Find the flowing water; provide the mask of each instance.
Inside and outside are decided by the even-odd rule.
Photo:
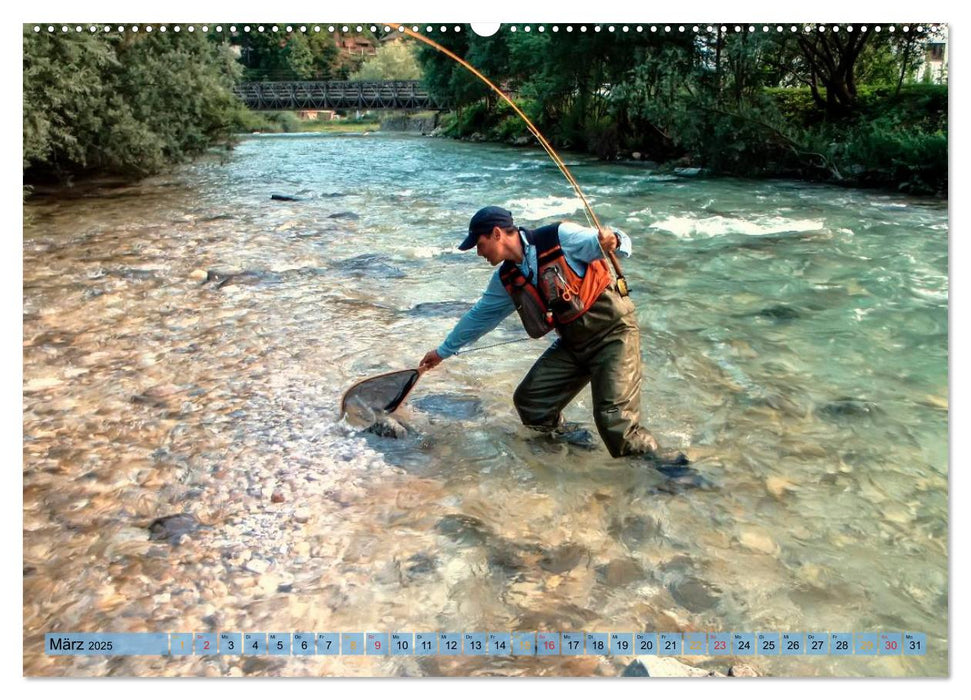
[[[201,161],[140,185],[30,201],[24,240],[24,669],[28,674],[504,674],[616,674],[630,659],[564,656],[548,660],[466,657],[162,658],[56,658],[41,653],[43,633],[55,631],[819,631],[914,631],[927,633],[926,657],[740,657],[763,673],[783,675],[940,675],[948,673],[947,203],[800,183],[664,177],[645,167],[573,158],[567,162],[602,219],[631,233],[636,255],[624,262],[641,322],[644,373],[643,420],[665,445],[686,447],[715,489],[669,493],[661,476],[594,450],[546,442],[519,426],[510,395],[547,340],[510,344],[452,358],[422,378],[399,416],[411,431],[400,440],[357,432],[337,419],[342,390],[367,375],[415,366],[477,298],[492,271],[482,259],[455,251],[469,216],[482,204],[504,204],[524,226],[584,215],[560,174],[541,151],[389,135],[248,137],[223,160]],[[523,334],[512,317],[479,344],[512,340]],[[567,419],[590,422],[588,391],[568,409]],[[727,660],[694,658],[697,665],[724,670]],[[301,201],[270,200],[273,193],[296,195]]]

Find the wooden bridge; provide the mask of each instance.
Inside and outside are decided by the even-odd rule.
[[[433,99],[418,81],[353,82],[349,81],[318,81],[314,82],[246,82],[237,84],[235,91],[238,98],[252,110],[327,110],[352,109],[439,110],[445,107]]]

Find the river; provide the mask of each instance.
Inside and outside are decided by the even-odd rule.
[[[611,164],[574,156],[566,161],[601,219],[630,233],[635,255],[624,262],[642,330],[643,420],[665,445],[686,449],[715,488],[669,493],[661,476],[594,450],[546,442],[519,426],[510,395],[548,339],[511,344],[451,358],[421,379],[400,416],[413,430],[403,441],[361,433],[337,419],[341,393],[360,377],[415,366],[477,298],[492,271],[481,258],[455,250],[471,214],[486,203],[507,206],[524,226],[584,215],[561,175],[542,151],[386,134],[253,136],[222,159],[204,159],[138,185],[31,199],[24,234],[24,672],[31,675],[617,675],[630,658],[347,657],[59,658],[42,654],[43,633],[58,631],[687,631],[924,632],[926,656],[738,657],[769,676],[945,675],[948,671],[948,218],[946,202],[794,182],[662,176],[642,164]],[[512,340],[523,334],[512,317],[479,344]],[[590,423],[588,390],[566,412],[569,419]],[[700,656],[692,664],[724,670],[726,661]],[[273,193],[298,196],[300,201],[270,200]]]

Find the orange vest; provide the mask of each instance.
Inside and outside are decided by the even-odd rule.
[[[557,223],[542,227],[534,231],[522,230],[528,242],[537,247],[537,282],[525,277],[519,267],[511,261],[504,262],[499,271],[501,282],[513,300],[527,333],[534,338],[541,337],[557,326],[565,325],[581,317],[611,283],[613,279],[607,261],[601,258],[588,263],[586,273],[581,277],[570,267],[560,246]]]

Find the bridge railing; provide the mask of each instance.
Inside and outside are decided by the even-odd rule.
[[[250,109],[263,110],[314,109],[440,109],[444,107],[425,90],[419,81],[289,81],[285,82],[247,82],[236,84],[235,93]]]

